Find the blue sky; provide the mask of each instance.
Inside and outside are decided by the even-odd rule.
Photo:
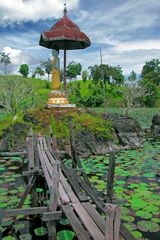
[[[102,46],[103,62],[114,66],[119,65],[122,67],[124,74],[128,74],[133,70],[139,74],[145,62],[155,58],[160,58],[160,0],[111,0],[67,0],[68,17],[78,25],[82,31],[88,35],[92,43],[91,47],[81,50],[68,51],[67,56],[67,62],[74,61],[80,62],[83,66],[83,69],[87,69],[90,65],[100,64],[99,47]],[[45,61],[50,56],[52,51],[39,46],[40,32],[49,30],[57,20],[63,16],[64,0],[7,0],[9,1],[0,0],[0,52],[4,51],[10,54],[12,62],[9,69],[10,73],[17,73],[21,63],[27,63],[30,67],[31,71],[34,71],[35,67],[39,65],[41,61]],[[63,54],[62,50],[60,54],[61,62],[61,66],[63,66]],[[0,73],[3,73],[3,66],[1,63],[0,68]]]

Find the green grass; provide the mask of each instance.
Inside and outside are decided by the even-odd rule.
[[[160,114],[160,108],[133,108],[135,109],[131,109],[129,115],[130,116],[137,120],[140,124],[142,128],[147,128],[151,126],[151,122],[154,114]],[[91,108],[91,110],[93,110],[98,113],[104,113],[102,112],[109,113],[114,113],[123,114],[124,112],[124,108]]]

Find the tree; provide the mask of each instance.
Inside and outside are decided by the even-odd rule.
[[[82,72],[82,78],[85,83],[88,78],[88,72],[89,71],[85,70],[83,71]]]
[[[79,76],[81,74],[82,66],[80,63],[77,63],[73,61],[69,63],[66,70],[66,76],[70,79],[76,78],[78,74]]]
[[[42,76],[46,75],[45,74],[44,70],[40,67],[36,67],[36,68],[33,74],[34,74],[34,76],[38,75],[38,77]]]
[[[104,82],[105,88],[107,81],[110,84],[122,84],[124,81],[124,77],[122,73],[122,70],[120,66],[113,67],[108,65],[109,64],[104,64],[97,66],[99,65],[90,66],[89,68],[91,72],[91,77],[95,83],[96,83],[101,80]]]
[[[28,77],[29,71],[29,66],[27,64],[23,64],[21,65],[20,66],[19,73],[22,74],[23,77]]]
[[[153,60],[146,62],[144,66],[143,67],[142,72],[141,74],[143,80],[144,78],[147,79],[147,78],[155,84],[158,85],[160,84],[160,63],[159,59],[153,59]]]
[[[124,106],[124,113],[127,114],[128,114],[131,108],[141,107],[141,103],[140,98],[144,97],[151,96],[155,93],[153,92],[151,92],[149,88],[147,86],[138,84],[137,85],[137,81],[127,83],[124,85],[123,92],[123,96],[125,101]]]
[[[135,81],[137,78],[136,73],[132,70],[128,78],[128,81]]]
[[[5,78],[1,78],[0,81],[0,107],[5,109],[8,112],[16,113],[27,108],[28,107],[32,106],[34,97],[36,91],[33,90],[33,88],[32,83],[25,79],[21,77],[9,78],[11,77],[7,77]]]
[[[48,80],[49,82],[49,78],[52,71],[52,60],[48,58],[48,60],[43,62],[41,62],[41,67],[44,68],[45,71],[48,75]]]
[[[11,55],[9,53],[1,52],[0,55],[0,63],[4,63],[5,69],[5,75],[7,75],[7,65],[11,64],[11,59],[9,55]]]

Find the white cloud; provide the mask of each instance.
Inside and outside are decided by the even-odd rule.
[[[16,22],[21,23],[19,22],[26,21],[30,21],[28,20],[36,21],[40,19],[45,19],[53,17],[57,18],[62,16],[62,12],[64,7],[64,0],[25,0],[27,1],[21,0],[7,0],[9,1],[4,0],[0,0],[0,24],[10,24]],[[67,7],[69,10],[77,7],[78,3],[78,0],[70,0]]]

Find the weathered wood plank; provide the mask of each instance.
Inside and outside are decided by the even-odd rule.
[[[37,144],[38,139],[36,138],[38,137],[34,136],[33,139],[34,154],[35,164],[35,168],[38,169],[39,169],[40,165],[40,161],[38,153]]]
[[[111,204],[107,204],[106,207],[106,227],[105,236],[104,240],[119,240],[120,224],[120,208],[116,206]]]
[[[38,152],[41,164],[44,174],[48,187],[53,186],[53,184],[50,176],[47,169],[45,164],[44,161],[42,154],[42,152],[40,148],[40,144],[38,144]]]
[[[91,236],[94,240],[104,240],[104,236],[100,229],[98,227],[88,213],[82,205],[81,203],[72,203],[72,205],[74,209],[80,218],[83,223],[85,227],[88,231]]]
[[[77,180],[86,193],[89,195],[92,200],[96,205],[99,209],[100,211],[105,212],[104,209],[104,205],[102,201],[98,198],[93,190],[93,188],[91,188],[87,183],[86,185],[86,181],[85,183],[81,178],[77,176]]]
[[[98,227],[99,227],[103,234],[105,234],[106,225],[105,221],[95,208],[91,203],[87,202],[86,203],[82,203],[83,207],[85,208],[88,213],[92,218]]]
[[[55,163],[53,167],[52,168],[52,179],[51,179],[53,183],[53,188],[51,188],[50,199],[49,209],[52,211],[56,211],[58,203],[58,191],[59,187],[60,173],[60,167],[58,163]]]
[[[54,212],[48,212],[44,213],[41,219],[43,220],[41,221],[51,221],[60,220],[62,217],[62,211],[58,211]]]
[[[62,209],[64,213],[69,221],[73,229],[76,233],[79,240],[90,240],[90,236],[89,235],[84,228],[75,214],[71,207],[72,206],[66,205],[62,205]]]
[[[0,156],[6,157],[17,156],[25,156],[27,153],[27,151],[23,151],[21,152],[2,152],[1,151]]]
[[[43,173],[42,169],[34,169],[36,170],[27,171],[23,171],[22,174],[24,176],[31,176],[35,175],[36,176],[44,174]]]
[[[46,141],[45,137],[43,137],[42,141],[43,139],[43,144],[45,152],[47,150],[48,150],[47,142]]]
[[[46,154],[50,161],[51,165],[52,165],[57,161],[51,152],[47,150],[46,153]]]
[[[59,191],[60,199],[62,203],[62,204],[66,204],[70,203],[70,200],[64,188],[61,183],[60,181],[59,186]]]
[[[51,178],[52,174],[52,168],[53,168],[50,162],[49,161],[49,160],[45,152],[46,151],[41,151],[41,155],[43,156],[43,160],[48,172],[49,172]]]
[[[33,215],[40,214],[44,213],[48,211],[48,208],[46,207],[37,207],[35,208],[23,208],[25,209],[20,208],[7,210],[0,210],[1,214],[0,213],[0,217],[4,218],[4,217],[8,218],[6,217],[11,217],[19,215]]]
[[[28,153],[29,165],[29,169],[33,169],[35,164],[34,163],[34,155],[33,142],[33,138],[31,137],[29,138],[28,147]]]
[[[64,173],[69,181],[74,191],[78,197],[80,201],[88,201],[89,199],[88,197],[83,190],[77,181],[77,177],[72,169],[68,168],[63,164],[61,165],[62,167],[62,169]]]
[[[67,193],[70,199],[73,203],[75,203],[79,202],[79,200],[76,196],[72,189],[71,188],[71,187],[64,176],[62,172],[60,172],[60,180],[62,184],[62,185]]]

